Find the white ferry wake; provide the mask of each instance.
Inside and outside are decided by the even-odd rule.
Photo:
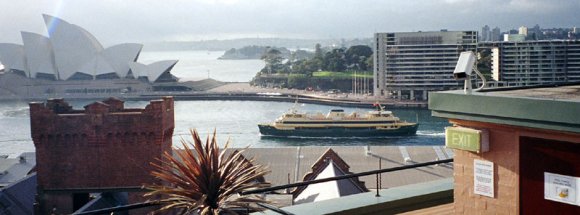
[[[416,134],[420,136],[445,136],[445,133],[443,132],[425,131],[422,131],[418,130]]]

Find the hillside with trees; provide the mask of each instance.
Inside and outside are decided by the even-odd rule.
[[[218,59],[242,60],[249,59],[261,59],[261,58],[267,50],[272,49],[278,50],[280,56],[286,58],[290,57],[290,50],[287,49],[283,47],[277,48],[277,47],[259,46],[251,45],[253,46],[246,46],[238,49],[234,48],[232,48],[228,50],[220,57]]]
[[[251,84],[268,87],[274,87],[295,88],[299,89],[310,88],[323,90],[332,89],[338,89],[344,91],[352,91],[357,82],[362,86],[371,86],[372,80],[372,70],[373,66],[372,57],[373,52],[371,47],[364,45],[357,45],[346,48],[323,48],[318,43],[314,48],[314,53],[301,50],[291,53],[289,57],[284,57],[280,51],[275,48],[270,48],[264,52],[261,59],[265,61],[265,67],[256,75]]]

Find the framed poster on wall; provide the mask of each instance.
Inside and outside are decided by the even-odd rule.
[[[489,161],[480,160],[474,159],[474,193],[477,194],[494,198],[494,163]]]
[[[565,203],[580,206],[580,200],[578,197],[578,187],[580,183],[580,178],[576,177],[557,174],[554,173],[544,172],[544,199]]]

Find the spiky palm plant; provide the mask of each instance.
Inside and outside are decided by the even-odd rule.
[[[236,214],[231,208],[239,208],[258,209],[254,203],[266,203],[266,201],[256,196],[237,196],[236,194],[242,191],[270,186],[269,184],[257,180],[268,173],[265,167],[254,163],[254,158],[247,159],[242,155],[242,151],[233,151],[226,155],[225,151],[230,143],[229,139],[221,152],[217,144],[215,129],[212,138],[208,137],[204,145],[195,129],[190,131],[194,143],[182,139],[183,150],[174,150],[176,157],[166,152],[160,164],[153,164],[156,170],[151,174],[162,181],[161,185],[151,185],[146,187],[151,190],[144,196],[162,196],[160,201],[164,206],[159,210],[176,209],[181,214],[201,214],[216,215],[222,212]]]

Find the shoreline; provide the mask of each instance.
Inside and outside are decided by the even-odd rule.
[[[377,98],[373,96],[363,95],[355,95],[348,93],[331,94],[319,91],[312,91],[289,89],[259,88],[261,87],[250,86],[248,82],[228,82],[224,84],[204,91],[182,92],[165,92],[142,94],[99,94],[77,95],[48,95],[43,97],[35,98],[1,97],[0,101],[39,101],[44,102],[48,98],[63,98],[69,100],[103,99],[110,97],[117,97],[123,100],[129,100],[146,101],[160,98],[164,96],[173,96],[176,101],[215,100],[265,101],[296,102],[348,107],[371,108],[373,104],[378,103],[383,105],[387,108],[427,108],[427,101],[421,101],[398,100],[382,98]]]
[[[295,94],[284,94],[280,93],[280,95],[265,95],[253,93],[198,93],[196,94],[190,94],[170,95],[177,101],[215,100],[227,100],[250,101],[264,101],[287,102],[298,102],[303,103],[327,105],[347,107],[369,108],[373,108],[373,104],[377,104],[374,102],[353,100],[335,99],[329,98],[311,97],[307,95]],[[387,103],[378,101],[387,108],[427,108],[427,104],[411,103],[397,102],[399,103]],[[138,98],[126,99],[129,100],[148,100],[157,99],[162,95],[143,95]]]

